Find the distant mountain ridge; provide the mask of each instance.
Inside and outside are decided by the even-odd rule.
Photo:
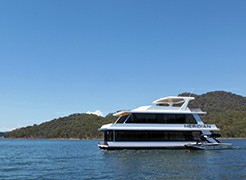
[[[103,124],[111,123],[113,121],[109,119],[111,118],[106,118],[91,114],[87,114],[83,113],[84,114],[74,114],[64,117],[45,122],[39,125],[37,125],[29,126],[14,130],[4,135],[6,136],[3,137],[10,138],[14,138],[47,139],[98,139],[102,137],[102,133],[98,132],[98,128]]]
[[[201,116],[205,123],[216,124],[221,130],[222,137],[245,138],[246,136],[246,97],[234,94],[230,92],[220,91],[215,91],[199,95],[187,93],[180,94],[180,96],[192,96],[196,98],[195,100],[190,102],[189,107],[200,108],[208,113],[207,115]],[[114,122],[117,119],[110,114],[105,117],[101,117],[96,115],[88,114],[72,114],[72,115],[52,120],[48,122],[45,122],[39,125],[35,125],[17,129],[6,134],[5,135],[6,138],[47,138],[51,139],[56,138],[62,138],[67,139],[71,138],[80,139],[98,139],[102,138],[103,134],[97,131],[101,125]]]

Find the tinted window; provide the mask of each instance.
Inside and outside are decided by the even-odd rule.
[[[104,134],[104,140],[107,141],[113,141],[113,131],[105,131]]]
[[[192,114],[161,114],[143,113],[134,113],[130,115],[131,116],[127,119],[126,123],[156,123],[160,124],[164,123],[169,124],[196,124],[196,122]]]
[[[115,131],[115,141],[196,141],[200,140],[200,134],[202,133],[195,131],[197,132],[187,131]]]
[[[118,118],[116,122],[117,123],[124,123],[124,122],[127,118],[129,116],[122,116]]]

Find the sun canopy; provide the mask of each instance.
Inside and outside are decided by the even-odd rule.
[[[166,104],[170,105],[184,103],[186,101],[194,100],[194,97],[182,97],[168,96],[170,97],[161,98],[154,101],[153,102],[153,103],[158,104]]]

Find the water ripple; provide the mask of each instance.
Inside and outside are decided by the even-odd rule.
[[[245,156],[246,152],[246,140],[229,140],[237,147],[230,150],[202,151],[178,150],[133,150],[103,151],[98,149],[97,145],[97,141],[66,141],[34,140],[0,140],[0,179],[90,179],[246,179],[246,160]]]

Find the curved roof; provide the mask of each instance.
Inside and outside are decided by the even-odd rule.
[[[154,101],[153,102],[153,103],[158,104],[170,104],[168,105],[176,104],[185,103],[183,102],[193,100],[196,98],[192,97],[183,97],[179,96],[181,97],[177,96],[179,97],[175,96],[170,96],[162,98],[161,98]]]

